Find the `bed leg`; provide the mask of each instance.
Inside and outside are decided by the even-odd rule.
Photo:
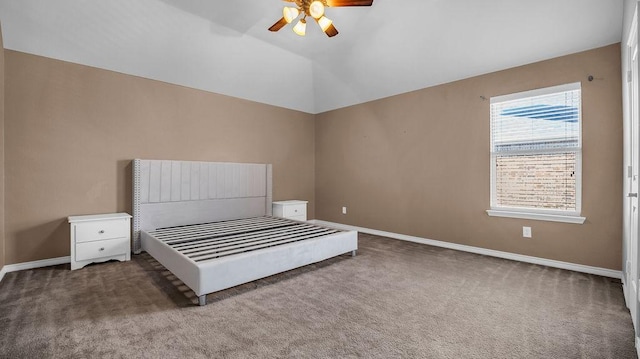
[[[198,303],[201,307],[202,306],[206,305],[206,294],[203,295],[199,296],[198,297]]]
[[[351,256],[354,257],[356,256],[356,252],[358,252],[356,250],[352,250],[351,252]]]

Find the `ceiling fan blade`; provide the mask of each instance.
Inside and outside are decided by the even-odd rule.
[[[326,0],[328,6],[331,7],[335,7],[356,6],[371,6],[373,2],[373,0]]]
[[[284,17],[283,17],[269,28],[269,30],[275,32],[279,30],[288,24]]]
[[[337,35],[339,33],[338,31],[333,24],[330,24],[328,28],[324,31],[327,35],[328,37],[332,37]]]

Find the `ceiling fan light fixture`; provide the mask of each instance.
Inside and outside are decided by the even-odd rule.
[[[306,22],[304,18],[303,18],[294,26],[293,30],[297,35],[301,36],[305,36],[306,32]]]
[[[325,29],[325,34],[329,37],[333,37],[337,35],[338,35],[339,32],[338,31],[332,23],[327,29],[326,31]]]
[[[307,17],[313,18],[325,34],[329,37],[334,37],[339,33],[333,24],[333,21],[324,16],[325,12],[325,7],[340,7],[363,6],[371,6],[374,0],[282,0],[295,6],[285,6],[283,9],[283,17],[270,27],[268,29],[269,31],[276,32],[296,20],[298,20],[292,29],[298,36],[306,36],[306,21]]]
[[[318,19],[317,20],[317,21],[323,32],[327,32],[326,31],[332,23],[332,20],[331,20],[325,16],[323,16]]]
[[[324,6],[322,2],[317,0],[312,2],[309,6],[309,13],[313,18],[317,19],[321,18],[324,14]]]
[[[291,7],[284,7],[283,12],[283,16],[285,20],[287,23],[291,23],[293,20],[299,16],[300,12],[297,8]]]

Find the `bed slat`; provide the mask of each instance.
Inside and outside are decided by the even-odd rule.
[[[148,233],[168,245],[192,260],[197,262],[215,258],[227,256],[279,245],[333,234],[340,231],[309,224],[276,217],[258,217],[228,221],[163,228]]]
[[[282,238],[287,238],[298,235],[306,235],[311,233],[326,232],[330,232],[323,228],[313,228],[295,229],[287,228],[280,231],[270,231],[269,233],[261,232],[243,236],[236,236],[233,238],[223,237],[221,241],[208,242],[204,244],[197,242],[201,245],[188,248],[180,247],[182,248],[173,247],[182,253],[186,254],[199,252],[204,253],[210,250],[215,250],[225,248],[230,248],[234,246],[244,246],[251,245],[251,243],[257,243],[263,240],[268,239],[276,240]]]

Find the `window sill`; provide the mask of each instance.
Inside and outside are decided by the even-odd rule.
[[[486,211],[489,216],[502,217],[535,220],[549,221],[558,222],[578,224],[583,224],[587,218],[585,217],[565,215],[547,214],[540,213],[524,212],[501,210],[488,210]]]

